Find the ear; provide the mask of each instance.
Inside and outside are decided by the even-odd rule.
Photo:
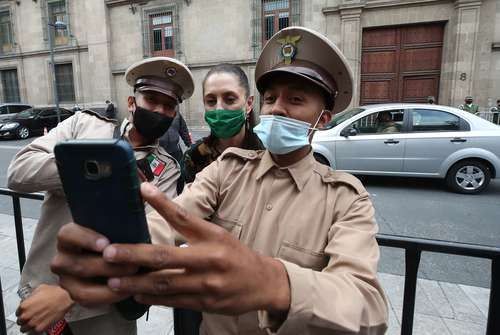
[[[127,100],[127,106],[128,110],[130,113],[134,110],[135,98],[134,96],[129,96]]]
[[[245,109],[246,107],[246,112],[247,116],[248,116],[252,109],[255,101],[255,96],[251,95],[247,98]]]
[[[317,127],[318,128],[320,129],[325,127],[331,120],[333,115],[331,111],[327,110],[324,110],[318,122]]]

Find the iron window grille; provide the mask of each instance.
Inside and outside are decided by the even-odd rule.
[[[75,102],[75,94],[73,72],[73,68],[71,63],[67,63],[65,64],[55,64],[55,74],[57,82],[57,86],[56,86],[58,97],[61,102]]]
[[[0,14],[0,53],[2,54],[11,52],[13,48],[13,41],[12,24],[11,20],[10,11],[2,11]]]
[[[151,40],[152,44],[151,49],[154,56],[166,56],[173,57],[175,53],[174,50],[174,38],[173,17],[172,12],[163,12],[159,13],[150,15],[150,26],[152,39]]]
[[[0,74],[2,86],[3,100],[6,102],[20,102],[20,95],[19,91],[18,80],[17,69],[11,69],[5,70],[0,71]]]

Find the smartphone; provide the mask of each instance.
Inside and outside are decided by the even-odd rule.
[[[120,139],[111,139],[109,140],[69,140],[58,143],[54,150],[56,162],[62,184],[74,221],[79,224],[101,233],[113,243],[146,243],[151,242],[145,216],[144,204],[140,192],[140,184],[137,171],[137,166],[133,151],[129,143]]]
[[[129,143],[120,139],[108,140],[69,140],[58,143],[54,149],[56,162],[59,174],[63,187],[74,221],[83,226],[87,227],[104,235],[113,243],[150,243],[150,237],[146,219],[144,205],[140,192],[140,184],[137,171],[137,166],[133,151]],[[133,298],[129,298],[115,304],[118,311],[125,319],[136,320],[148,310],[149,306],[137,303]],[[147,272],[148,269],[141,268],[138,272]]]

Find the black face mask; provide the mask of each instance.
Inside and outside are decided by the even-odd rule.
[[[154,140],[162,136],[168,129],[173,121],[173,117],[169,117],[159,113],[154,112],[136,105],[135,111],[133,115],[133,123],[139,134],[146,138],[150,140]]]

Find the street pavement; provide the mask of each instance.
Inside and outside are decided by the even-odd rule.
[[[382,233],[431,238],[497,246],[500,233],[497,214],[500,203],[500,180],[494,181],[484,193],[474,196],[455,194],[447,191],[442,182],[430,179],[363,177],[363,182],[372,196],[376,210],[377,219]],[[415,319],[414,334],[484,334],[488,304],[490,262],[472,258],[424,253],[419,273]],[[0,272],[9,322],[9,334],[18,334],[17,329],[12,323],[15,319],[12,313],[19,302],[16,293],[19,276],[10,197],[0,197],[0,249],[2,253],[0,260]],[[404,283],[404,256],[402,250],[382,247],[382,257],[379,268],[381,281],[388,297],[390,308],[390,326],[388,334],[399,334]],[[171,309],[156,307],[151,311],[148,323],[142,318],[139,323],[140,334],[173,334]],[[33,139],[21,141],[0,141],[0,186],[6,186],[6,167],[16,152]],[[35,223],[31,218],[39,217],[40,201],[22,200],[22,207],[25,224],[26,246],[30,245]],[[194,140],[206,135],[206,130],[192,130]]]
[[[485,333],[488,309],[489,289],[485,288],[424,279],[418,279],[414,322],[414,335],[481,335]],[[0,260],[0,276],[2,283],[4,302],[7,318],[8,335],[21,335],[15,322],[15,310],[19,303],[19,299],[16,292],[18,287],[19,271],[14,224],[14,220],[12,216],[0,213],[0,249],[2,253]],[[387,334],[396,335],[400,333],[401,314],[403,302],[404,280],[403,276],[386,273],[379,273],[379,277],[386,294],[389,305],[389,329]],[[163,307],[153,307],[150,312],[148,321],[143,317],[138,321],[138,335],[160,334],[173,335],[173,322],[171,309]],[[24,227],[25,243],[28,249],[31,242],[36,224],[36,220],[24,217],[23,222]]]

